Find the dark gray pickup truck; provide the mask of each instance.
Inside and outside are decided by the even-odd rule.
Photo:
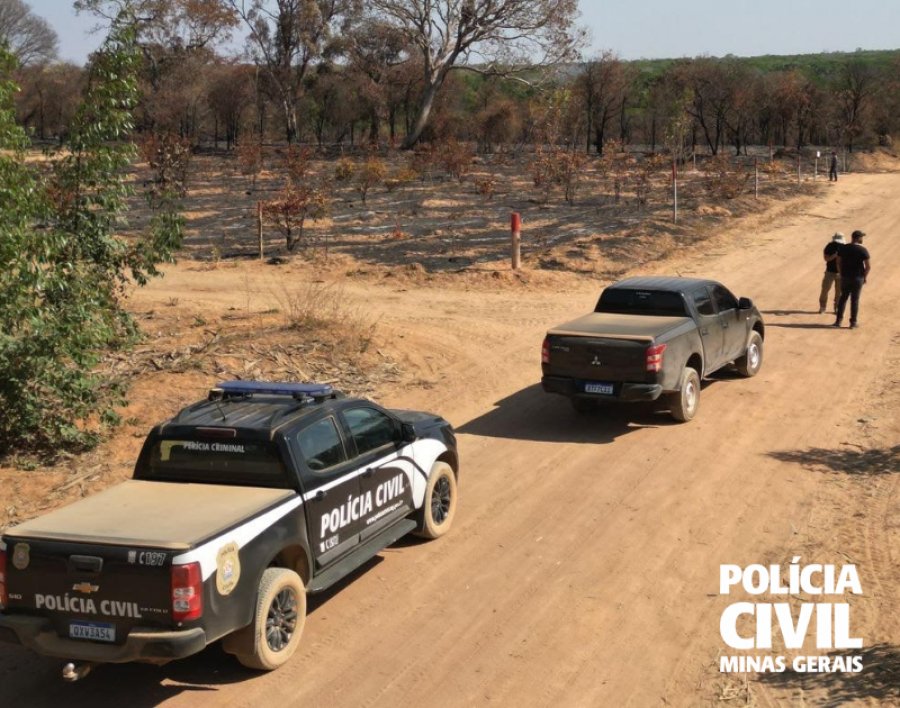
[[[765,333],[762,315],[748,298],[737,298],[721,284],[711,280],[674,277],[635,277],[609,286],[602,292],[594,312],[549,330],[542,346],[542,385],[545,391],[569,396],[577,412],[588,412],[598,401],[652,401],[664,396],[676,421],[689,421],[698,410],[701,379],[730,364],[743,376],[754,376],[761,368]]]

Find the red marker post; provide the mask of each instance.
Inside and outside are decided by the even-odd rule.
[[[511,212],[511,258],[513,270],[519,270],[521,263],[521,215],[517,212]]]

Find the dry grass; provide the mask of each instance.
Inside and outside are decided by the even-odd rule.
[[[330,337],[348,354],[363,354],[367,352],[376,333],[377,321],[368,316],[362,306],[349,299],[343,286],[333,283],[314,282],[296,286],[290,286],[283,282],[272,291],[272,297],[277,302],[286,324],[291,329],[304,333]]]

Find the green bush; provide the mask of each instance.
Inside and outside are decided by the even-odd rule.
[[[86,449],[96,443],[104,427],[116,422],[115,406],[122,403],[122,386],[97,369],[106,351],[133,342],[137,329],[120,302],[132,279],[140,285],[158,273],[156,267],[180,245],[183,224],[175,198],[155,198],[157,209],[148,233],[125,238],[119,235],[130,190],[124,174],[136,152],[130,140],[132,115],[137,99],[137,71],[139,58],[130,24],[120,17],[89,68],[89,83],[63,149],[42,169],[23,159],[29,141],[14,121],[13,97],[17,89],[12,79],[15,63],[11,55],[0,48],[0,234],[0,402],[0,456],[19,451],[51,457],[60,452]]]

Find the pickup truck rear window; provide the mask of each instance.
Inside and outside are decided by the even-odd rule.
[[[594,312],[635,315],[684,317],[688,315],[682,295],[677,292],[654,290],[645,290],[610,288],[603,291]]]
[[[210,440],[196,439],[159,439],[154,441],[146,458],[148,464],[136,474],[136,478],[166,481],[231,484],[254,486],[279,487],[286,486],[285,471],[276,447],[273,443],[232,439]]]

